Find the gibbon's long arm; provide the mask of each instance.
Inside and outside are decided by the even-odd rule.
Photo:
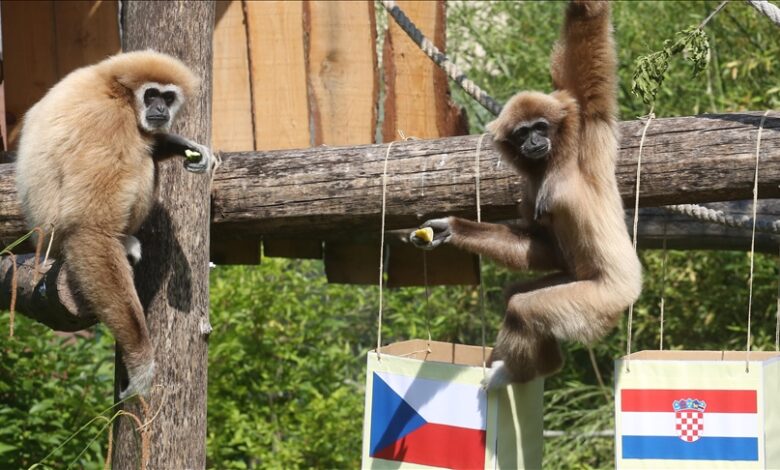
[[[613,119],[617,111],[616,95],[617,79],[617,59],[610,24],[610,7],[607,1],[578,1],[568,4],[562,37],[554,47],[551,63],[551,71],[555,88],[568,90],[578,102],[582,116],[586,120],[590,118]]]
[[[535,234],[523,228],[491,223],[479,223],[456,217],[451,217],[444,219],[437,219],[430,221],[422,226],[431,226],[434,230],[434,240],[446,238],[444,241],[464,250],[487,257],[510,268],[518,270],[535,270],[546,271],[563,269],[563,263],[549,236],[542,234]],[[421,243],[412,235],[412,242],[419,246],[425,247],[425,243]]]
[[[190,171],[195,172],[202,172],[207,170],[211,167],[212,158],[210,150],[206,147],[175,134],[163,133],[155,134],[155,141],[152,156],[155,160],[161,160],[177,156],[183,156],[187,150],[199,153],[201,157],[199,161],[185,161],[185,168]]]

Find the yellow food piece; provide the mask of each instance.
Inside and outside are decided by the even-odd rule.
[[[191,149],[185,149],[184,153],[187,160],[191,161],[195,161],[199,160],[202,156],[200,152],[189,150]]]
[[[416,237],[428,243],[432,243],[434,233],[433,229],[429,227],[424,227],[426,228],[421,228],[415,231],[414,234]]]

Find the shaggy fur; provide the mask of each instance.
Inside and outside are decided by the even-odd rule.
[[[16,166],[17,189],[28,224],[54,233],[54,250],[63,256],[76,287],[92,311],[111,330],[122,352],[130,377],[130,385],[123,395],[147,391],[151,385],[154,368],[154,352],[149,336],[142,307],[134,287],[131,267],[126,256],[126,249],[134,259],[140,258],[140,245],[137,240],[128,236],[136,232],[149,213],[154,199],[155,178],[152,151],[155,136],[139,126],[135,92],[148,82],[177,85],[186,96],[196,92],[199,80],[181,61],[150,50],[116,55],[97,64],[76,70],[60,81],[26,114],[20,140]]]
[[[516,227],[474,222],[454,217],[447,218],[448,242],[460,248],[489,257],[512,268],[557,271],[539,280],[508,287],[506,316],[492,356],[494,370],[488,385],[493,388],[511,382],[523,382],[558,371],[563,363],[557,339],[589,343],[600,339],[615,326],[625,308],[638,298],[641,288],[641,267],[628,235],[615,176],[618,142],[616,116],[616,54],[611,32],[609,4],[605,2],[572,1],[568,7],[561,38],[553,51],[551,70],[556,91],[550,94],[523,91],[512,98],[489,128],[504,159],[513,165],[526,181],[526,192],[520,204],[524,225]],[[550,124],[551,151],[545,161],[524,158],[507,139],[518,124],[544,117]]]

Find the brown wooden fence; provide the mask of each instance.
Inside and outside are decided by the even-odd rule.
[[[216,151],[274,150],[326,145],[355,145],[398,140],[401,133],[409,137],[428,138],[466,134],[465,114],[450,101],[447,79],[395,24],[378,32],[374,1],[217,1],[217,19],[214,35],[214,59],[212,101],[212,145]],[[75,68],[92,63],[119,51],[118,1],[74,1],[1,2],[6,122],[12,132],[26,111],[51,86]],[[374,234],[359,234],[355,242],[322,242],[318,240],[266,238],[263,243],[265,256],[324,258],[328,279],[332,282],[377,283],[379,225]],[[474,257],[446,248],[427,254],[430,284],[476,283],[479,276]],[[399,6],[440,49],[446,49],[445,1],[401,1]],[[422,253],[404,245],[389,247],[388,284],[397,286],[423,284]],[[260,261],[260,239],[214,237],[211,258],[221,264],[254,264]],[[384,43],[377,47],[378,34],[384,34]]]

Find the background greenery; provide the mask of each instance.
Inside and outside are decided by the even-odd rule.
[[[375,344],[377,288],[326,284],[321,262],[265,259],[259,267],[217,267],[211,275],[213,333],[210,340],[208,456],[210,468],[358,468],[362,431],[365,352]],[[17,317],[15,339],[7,338],[8,315],[0,314],[0,468],[26,468],[55,451],[45,462],[53,468],[101,468],[107,438],[98,421],[57,449],[69,436],[112,403],[113,341],[101,326],[87,339],[62,338],[23,317]],[[779,107],[780,91],[777,81],[780,53],[779,29],[743,2],[730,4],[705,27],[712,45],[712,62],[696,79],[682,58],[674,58],[654,110],[660,116]],[[502,101],[521,88],[549,90],[548,55],[560,27],[563,3],[449,2],[449,50],[473,80]],[[745,252],[669,252],[666,288],[665,347],[693,349],[743,349],[746,330],[748,259]],[[612,363],[625,352],[625,323],[612,334],[593,347],[593,361],[583,345],[566,344],[567,366],[546,384],[545,430],[566,431],[564,436],[546,438],[545,463],[546,468],[608,468],[613,466],[613,438],[593,436],[589,433],[612,430]],[[623,120],[646,114],[647,106],[629,93],[635,58],[654,51],[678,31],[701,22],[718,2],[636,2],[615,3],[614,20],[620,55],[620,107]],[[388,293],[383,335],[389,341],[425,336],[428,323],[434,339],[481,344],[476,289],[468,287],[433,288],[428,306],[421,288],[398,289]],[[661,292],[661,252],[645,250],[640,253],[645,270],[644,291],[635,311],[633,350],[658,348],[658,304]],[[773,257],[757,256],[754,301],[754,348],[773,348],[778,275]],[[484,269],[488,298],[489,338],[493,338],[502,315],[501,287],[522,276],[488,264]],[[455,89],[452,96],[468,109],[473,132],[482,132],[489,115]]]

